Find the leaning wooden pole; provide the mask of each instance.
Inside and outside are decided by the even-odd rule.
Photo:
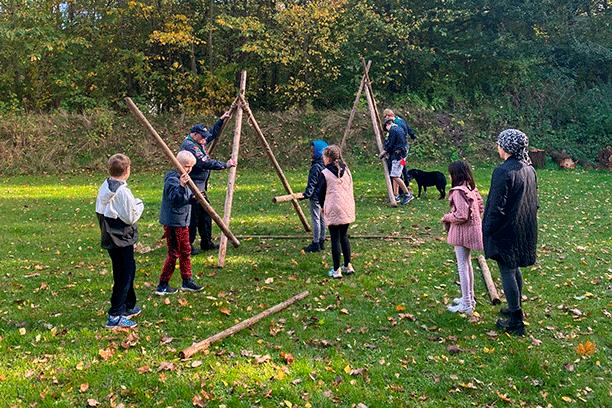
[[[242,121],[243,111],[240,103],[238,103],[236,109],[235,116],[236,114],[235,122],[234,135],[232,149],[231,158],[236,164],[235,166],[229,169],[226,196],[224,207],[224,216],[223,220],[229,227],[231,220],[231,216],[233,201],[239,154],[242,125]],[[227,237],[221,236],[219,245],[218,262],[218,267],[224,267],[227,248]],[[246,87],[246,72],[244,69],[241,73],[240,86],[240,95],[244,96]]]
[[[491,304],[495,305],[501,303],[500,298],[494,283],[487,263],[485,258],[483,255],[479,255],[477,258],[488,293],[490,298]]]
[[[378,148],[380,155],[384,150],[381,132],[381,128],[379,125],[379,118],[378,120],[369,86],[366,86],[365,89],[366,98],[368,103],[368,107],[370,114],[375,138]],[[397,205],[393,191],[393,187],[391,182],[387,160],[383,157],[381,160],[383,167],[385,180],[388,192],[389,201],[391,206],[396,207]]]
[[[277,161],[271,148],[259,126],[251,110],[243,96],[240,96],[242,107],[246,113],[249,121],[259,138],[264,148],[266,154],[271,162],[287,193],[291,195],[294,193],[278,162]],[[291,201],[296,212],[306,232],[310,232],[311,230],[308,222],[299,204],[297,199],[292,199]]]
[[[212,156],[214,151],[219,144],[219,139],[220,139],[227,124],[232,117],[236,110],[239,98],[237,96],[229,108],[230,116],[224,120],[224,122],[217,136],[211,143],[211,144],[207,150],[208,156]]]
[[[360,85],[356,94],[353,106],[350,113],[346,128],[341,141],[341,147],[342,151],[344,151],[346,140],[350,131],[361,95],[366,79],[367,72],[368,72],[371,65],[371,61],[368,61],[366,68],[361,80]]]
[[[190,347],[186,348],[179,353],[180,359],[186,359],[198,352],[208,348],[212,344],[253,325],[266,317],[283,310],[294,303],[305,298],[309,295],[309,291],[304,291],[283,302],[272,307],[258,314],[231,327],[204,340],[194,344]]]
[[[181,174],[186,172],[163,140],[138,108],[128,96],[125,100],[130,110],[139,121],[147,130],[160,147],[168,159]],[[237,239],[213,208],[206,200],[193,181],[189,178],[188,185],[199,202],[205,210],[220,228],[223,233],[229,238],[233,246],[237,247],[241,244],[238,239]]]
[[[272,202],[275,203],[280,203],[292,201],[293,199],[300,200],[304,200],[305,198],[302,192],[298,193],[290,194],[278,196],[273,197]]]

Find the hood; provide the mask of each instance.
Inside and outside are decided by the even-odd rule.
[[[311,142],[311,146],[313,146],[314,147],[313,160],[317,160],[322,158],[323,151],[327,146],[328,148],[328,144],[325,140],[318,139]]]
[[[122,185],[126,183],[110,178],[108,178],[101,186],[99,190],[98,195],[96,202],[96,212],[110,218],[117,218],[117,213],[113,205],[113,200],[116,195],[117,189]]]

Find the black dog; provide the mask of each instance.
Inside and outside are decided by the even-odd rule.
[[[436,186],[437,190],[439,191],[440,195],[439,199],[445,198],[446,179],[443,173],[436,171],[428,172],[416,169],[411,169],[407,171],[408,180],[404,180],[407,186],[411,179],[415,179],[418,185],[418,196],[420,199],[421,193],[421,189],[423,188],[426,195],[427,187],[430,186]]]

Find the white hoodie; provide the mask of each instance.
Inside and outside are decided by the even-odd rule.
[[[96,212],[110,219],[116,219],[118,218],[126,224],[133,225],[137,222],[143,213],[144,207],[142,200],[135,198],[125,182],[110,178],[108,178],[99,188],[96,204]]]

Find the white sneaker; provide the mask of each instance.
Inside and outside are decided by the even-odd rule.
[[[346,275],[354,274],[355,273],[355,269],[353,267],[351,263],[349,263],[348,266],[344,267],[344,266],[341,268],[342,272]]]
[[[343,277],[342,275],[341,268],[339,268],[336,270],[335,271],[332,267],[328,272],[328,276],[335,279],[339,279]]]
[[[457,305],[461,303],[463,299],[461,298],[455,298],[452,300],[452,304],[455,305]],[[472,308],[475,308],[476,302],[473,298],[472,301]]]
[[[472,315],[474,309],[470,306],[466,306],[462,303],[457,304],[459,305],[452,305],[447,308],[449,312],[454,313],[463,313],[467,315]]]

